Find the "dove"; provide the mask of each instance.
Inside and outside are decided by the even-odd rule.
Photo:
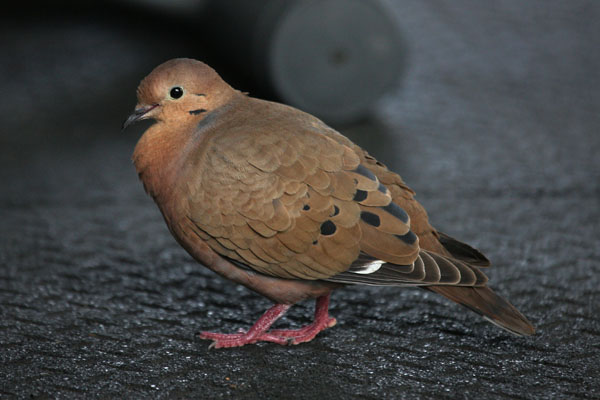
[[[145,190],[153,198],[174,238],[194,259],[219,275],[268,298],[275,303],[249,329],[231,333],[200,332],[200,338],[212,341],[211,347],[226,348],[261,342],[270,342],[285,345],[309,342],[320,332],[337,324],[328,311],[331,292],[337,288],[361,285],[419,287],[439,294],[479,314],[491,322],[517,335],[533,335],[535,328],[515,307],[487,286],[488,277],[480,270],[491,263],[480,251],[433,228],[425,210],[415,199],[415,194],[398,175],[350,140],[315,117],[290,106],[254,98],[229,86],[213,69],[201,61],[180,58],[170,60],[158,66],[139,83],[136,109],[125,121],[123,128],[141,120],[154,120],[135,146],[132,159]],[[300,329],[271,329],[272,325],[293,305],[307,299],[316,299],[314,321]]]

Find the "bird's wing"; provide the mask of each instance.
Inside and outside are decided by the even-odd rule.
[[[366,283],[391,279],[398,284],[473,284],[483,279],[463,263],[450,262],[445,257],[421,251],[418,237],[410,229],[411,220],[406,211],[393,202],[391,192],[364,163],[353,149],[313,130],[283,129],[277,132],[251,131],[246,127],[233,127],[219,134],[203,153],[198,166],[202,178],[188,181],[190,192],[189,217],[197,228],[196,232],[218,253],[256,271],[276,277],[314,280],[329,279],[351,283],[344,275],[356,277],[351,281]]]
[[[321,123],[322,132],[326,135],[339,143],[349,146],[359,155],[362,164],[368,168],[390,191],[393,202],[406,211],[411,218],[411,229],[419,238],[421,249],[426,250],[458,260],[471,266],[484,267],[490,266],[490,261],[478,250],[437,230],[430,224],[427,213],[423,207],[415,198],[415,192],[409,188],[398,174],[390,170],[367,152],[336,131]]]

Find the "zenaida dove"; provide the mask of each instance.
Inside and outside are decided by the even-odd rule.
[[[275,303],[249,330],[231,334],[201,332],[200,338],[213,340],[212,347],[233,347],[263,341],[285,344],[296,344],[312,340],[318,333],[337,323],[328,313],[330,291],[343,285],[416,286],[438,293],[480,314],[491,322],[516,334],[531,335],[535,330],[528,320],[507,301],[493,292],[486,284],[487,278],[479,269],[490,265],[487,258],[477,250],[436,230],[429,224],[426,212],[414,198],[414,193],[397,174],[391,171],[350,140],[311,115],[285,105],[253,98],[232,88],[209,66],[193,59],[173,59],[157,67],[140,83],[137,93],[138,103],[134,112],[124,123],[124,128],[134,122],[150,118],[156,121],[143,135],[135,147],[133,161],[146,190],[154,198],[173,236],[191,256],[218,274],[265,296]],[[294,303],[316,297],[315,319],[311,324],[297,330],[268,330]]]

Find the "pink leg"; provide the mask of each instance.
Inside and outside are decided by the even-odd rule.
[[[329,302],[329,294],[324,296],[319,297],[316,302],[314,321],[310,324],[302,328],[293,330],[274,330],[270,331],[270,334],[280,337],[285,337],[289,339],[289,344],[298,344],[310,341],[321,331],[334,326],[337,322],[335,318],[329,316],[328,312]]]
[[[317,300],[315,310],[315,318],[313,322],[305,327],[294,330],[278,330],[268,331],[271,325],[278,319],[291,307],[290,305],[278,304],[269,309],[247,332],[242,331],[235,334],[226,334],[207,332],[201,332],[199,336],[203,339],[214,340],[209,348],[237,347],[261,341],[268,341],[284,345],[287,344],[297,344],[310,341],[321,331],[336,324],[336,319],[328,316],[329,294],[319,297]]]
[[[201,339],[209,339],[214,341],[209,348],[237,347],[256,342],[262,340],[273,341],[280,344],[286,344],[285,338],[271,338],[267,331],[273,323],[283,315],[291,306],[283,304],[277,304],[264,313],[254,325],[246,332],[231,334],[227,334],[208,332],[201,332],[199,335]]]

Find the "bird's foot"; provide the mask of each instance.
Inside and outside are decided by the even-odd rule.
[[[278,330],[273,330],[254,335],[250,331],[246,332],[241,330],[237,333],[229,334],[210,332],[201,332],[198,336],[202,339],[212,340],[213,342],[208,348],[218,348],[237,347],[262,341],[276,343],[282,345],[294,345],[311,341],[320,332],[326,329],[334,326],[337,322],[335,318],[329,317],[326,320],[316,321],[304,327],[298,329]]]
[[[212,340],[213,342],[208,348],[218,348],[237,347],[262,341],[271,342],[283,345],[293,345],[311,341],[319,332],[335,325],[337,321],[328,315],[329,298],[329,294],[317,298],[315,313],[315,318],[312,323],[302,328],[286,330],[268,330],[273,323],[285,313],[290,306],[282,304],[277,304],[266,312],[247,332],[239,329],[238,333],[228,334],[209,332],[201,332],[198,336],[202,339]]]
[[[288,339],[286,344],[294,345],[311,341],[320,332],[328,328],[335,326],[337,322],[335,318],[329,317],[323,321],[316,321],[300,329],[278,330],[274,330],[270,331],[270,334],[279,337]]]
[[[228,334],[211,332],[201,332],[198,336],[202,339],[212,340],[213,341],[209,347],[209,349],[216,348],[220,348],[239,347],[248,344],[252,344],[261,341],[265,341],[272,342],[283,345],[287,344],[288,339],[283,337],[272,335],[267,332],[259,335],[252,335],[247,332],[241,333]]]

